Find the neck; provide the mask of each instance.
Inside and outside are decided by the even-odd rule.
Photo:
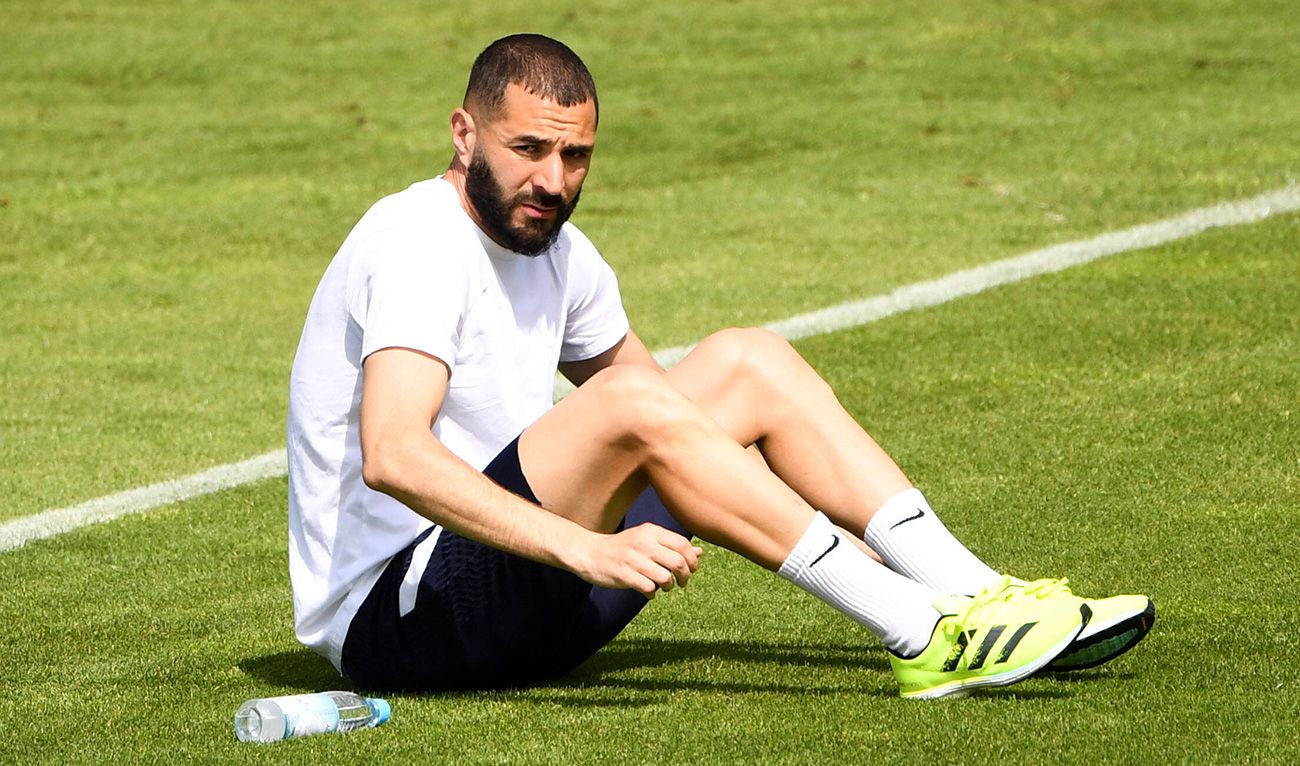
[[[462,208],[480,230],[487,232],[477,211],[470,200],[466,189],[467,169],[457,160],[453,159],[443,176],[445,180],[452,184],[456,191]]]

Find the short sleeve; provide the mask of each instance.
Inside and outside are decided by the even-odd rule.
[[[602,258],[591,243],[575,229],[571,233],[573,244],[570,254],[568,281],[566,288],[567,307],[565,328],[560,357],[560,362],[572,362],[590,359],[610,349],[625,337],[629,329],[629,323],[622,303],[617,279],[613,270]]]
[[[373,236],[360,245],[348,286],[348,304],[350,313],[362,330],[361,360],[378,350],[396,347],[409,348],[434,356],[453,369],[469,302],[469,273],[464,259],[420,239],[393,232],[385,232]]]

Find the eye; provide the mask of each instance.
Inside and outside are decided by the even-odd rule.
[[[514,146],[513,149],[518,153],[522,155],[531,157],[536,156],[541,153],[543,148],[540,144],[526,143],[522,143]]]

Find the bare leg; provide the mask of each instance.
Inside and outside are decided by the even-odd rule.
[[[761,329],[726,330],[709,337],[668,374],[668,379],[740,444],[757,444],[771,469],[812,506],[823,512],[859,539],[871,517],[885,500],[912,486],[898,466],[842,407],[831,388],[783,338]]]
[[[712,418],[673,387],[664,375],[647,368],[621,365],[600,372],[526,430],[519,442],[520,461],[530,484],[545,507],[591,529],[613,530],[633,497],[650,481],[676,516],[701,538],[729,548],[773,571],[779,567],[813,519],[814,511],[798,494],[756,460]]]
[[[862,537],[842,528],[840,529],[845,532],[844,538],[850,541],[860,550],[878,563],[883,563],[883,560],[878,552],[871,548]],[[765,469],[771,470],[761,452],[756,445],[751,445],[747,450],[751,457],[761,466]]]
[[[519,442],[520,463],[531,487],[546,508],[591,529],[610,532],[625,514],[628,499],[650,482],[676,517],[699,537],[732,550],[779,574],[867,627],[894,650],[911,656],[926,647],[939,614],[933,605],[936,592],[875,562],[860,549],[856,534],[848,537],[854,544],[840,545],[844,537],[829,519],[818,515],[798,493],[744,448],[730,432],[676,388],[668,376],[644,366],[617,365],[599,372],[525,431]],[[703,347],[696,354],[709,357],[713,352]],[[765,439],[776,433],[759,431]]]
[[[791,488],[857,538],[864,537],[891,568],[943,592],[973,594],[998,581],[998,574],[956,539],[893,462],[844,410],[830,388],[784,339],[762,330],[728,330],[706,339],[696,351],[668,374],[671,381],[741,443],[755,442],[773,471]],[[885,516],[876,517],[884,505]]]
[[[831,389],[787,342],[764,329],[726,330],[709,337],[665,377],[689,402],[664,391],[647,371],[610,369],[567,398],[526,432],[519,449],[531,483],[546,505],[592,528],[609,528],[650,480],[676,514],[706,540],[713,509],[733,515],[741,507],[761,515],[769,505],[798,508],[797,520],[786,522],[780,545],[767,539],[763,564],[775,569],[816,507],[859,540],[873,513],[886,499],[912,486],[897,465],[843,408]],[[746,466],[736,445],[758,445],[771,471],[755,460]],[[647,419],[663,421],[654,426],[659,436],[636,435]],[[731,541],[743,546],[753,530]]]

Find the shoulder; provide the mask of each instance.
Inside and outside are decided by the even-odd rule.
[[[570,272],[586,273],[608,269],[609,268],[595,244],[575,225],[567,221],[563,226],[557,251],[565,263],[566,269]]]
[[[565,249],[572,255],[576,253],[581,257],[600,257],[599,251],[591,240],[572,222],[563,223],[561,238],[565,245]]]
[[[359,222],[357,227],[375,231],[404,231],[413,235],[434,236],[440,234],[451,235],[464,228],[463,221],[465,217],[459,207],[453,189],[438,177],[412,184],[405,189],[385,196],[372,205]]]
[[[428,265],[464,263],[472,258],[478,248],[471,224],[461,210],[451,187],[439,178],[414,183],[404,190],[383,197],[370,208],[358,223],[351,236],[357,256],[370,267],[388,263],[416,260]]]
[[[595,246],[578,227],[566,222],[561,238],[561,248],[564,254],[560,267],[564,275],[566,294],[573,300],[581,302],[589,300],[592,295],[617,292],[617,276]]]
[[[340,251],[345,293],[355,315],[362,315],[377,297],[387,305],[409,301],[426,302],[436,296],[445,303],[459,305],[475,294],[485,279],[483,262],[485,257],[468,217],[461,212],[453,190],[443,181],[434,178],[382,198],[372,206],[358,223]]]

